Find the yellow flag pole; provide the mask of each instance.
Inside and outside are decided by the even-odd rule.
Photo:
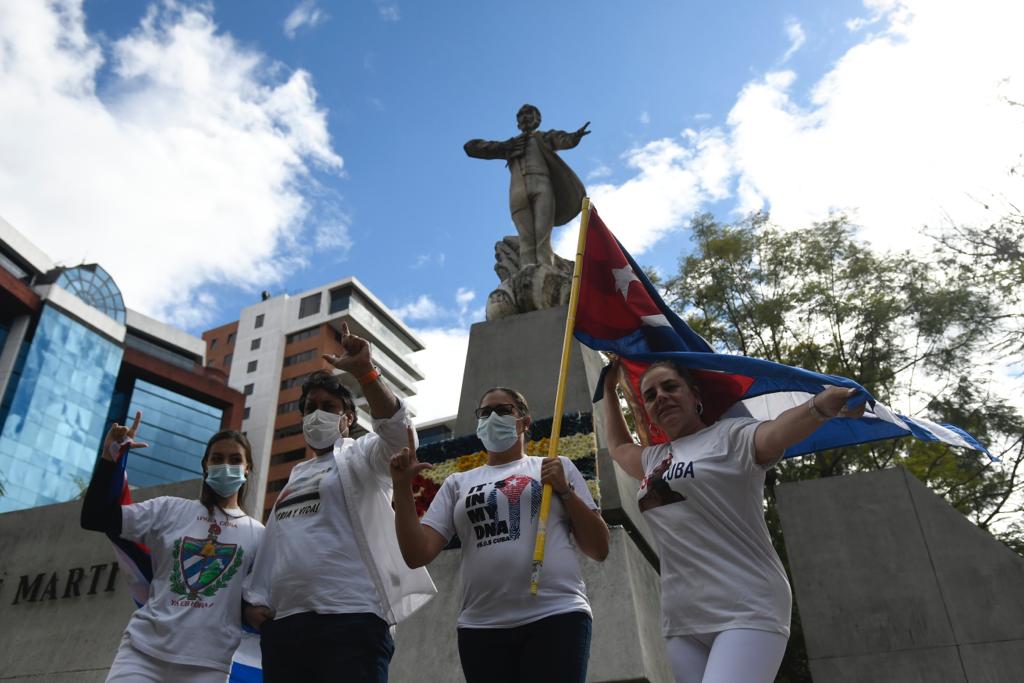
[[[572,278],[569,304],[562,349],[561,360],[548,453],[548,457],[556,457],[564,404],[571,345],[579,295],[581,271],[590,215],[590,199],[584,196],[574,270]],[[550,510],[552,489],[547,483],[543,488],[542,499],[532,566],[530,594],[534,595],[538,594],[540,574],[544,560],[547,522]]]

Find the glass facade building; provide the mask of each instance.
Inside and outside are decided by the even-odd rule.
[[[201,461],[208,439],[220,429],[223,414],[222,410],[138,378],[134,383],[127,411],[118,421],[129,420],[139,410],[142,414],[142,422],[136,438],[149,444],[149,448],[133,450],[127,468],[129,483],[134,487],[144,487],[202,477]]]
[[[76,321],[49,304],[44,303],[31,340],[27,345],[15,383],[10,386],[0,438],[0,471],[3,475],[4,494],[0,499],[0,512],[66,501],[77,497],[87,484],[105,432],[108,413],[123,354],[121,346]]]

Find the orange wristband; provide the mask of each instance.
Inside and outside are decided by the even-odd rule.
[[[357,380],[361,386],[365,386],[377,380],[381,375],[379,368],[375,367]]]

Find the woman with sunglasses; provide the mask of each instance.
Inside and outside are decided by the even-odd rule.
[[[467,683],[516,683],[523,682],[584,683],[589,655],[592,618],[576,550],[599,562],[608,555],[609,533],[581,474],[568,458],[544,458],[525,455],[525,443],[531,421],[528,404],[520,392],[497,386],[484,393],[477,410],[477,433],[487,452],[486,465],[467,471],[454,473],[445,480],[421,521],[417,517],[411,483],[415,475],[432,465],[417,462],[414,446],[404,450],[391,461],[396,529],[403,556],[410,567],[421,567],[432,561],[456,534],[462,545],[462,607],[457,624],[460,659]],[[548,520],[545,559],[538,595],[530,595],[530,579],[543,484],[551,484],[554,494]]]

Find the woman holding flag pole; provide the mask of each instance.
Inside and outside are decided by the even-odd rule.
[[[137,411],[130,427],[114,423],[107,435],[84,500],[81,517],[82,528],[105,532],[115,541],[122,564],[144,565],[135,575],[144,592],[135,596],[140,608],[131,617],[106,681],[195,682],[226,682],[234,653],[242,636],[242,582],[251,567],[265,527],[245,513],[240,504],[253,463],[250,443],[242,433],[231,430],[217,432],[208,442],[201,463],[204,479],[199,500],[165,496],[124,506],[126,483],[124,468],[128,452],[148,445],[134,440],[143,416]]]
[[[857,389],[831,386],[771,420],[761,421],[747,417],[721,419],[705,424],[701,390],[686,367],[665,360],[651,364],[640,378],[640,400],[652,425],[661,429],[671,441],[645,448],[633,442],[616,395],[618,359],[604,377],[604,429],[610,455],[628,474],[642,481],[638,494],[639,506],[656,538],[661,558],[662,620],[668,655],[677,683],[772,682],[783,658],[789,634],[791,594],[785,571],[771,543],[763,514],[763,488],[766,471],[780,461],[786,449],[810,436],[829,419],[860,416],[865,408],[846,409]]]
[[[477,434],[487,451],[487,465],[448,476],[421,520],[417,518],[412,488],[413,477],[432,465],[417,462],[414,442],[391,460],[396,529],[403,556],[411,568],[431,563],[456,533],[461,541],[463,599],[458,624],[458,647],[466,683],[583,683],[586,678],[592,618],[575,548],[599,562],[609,554],[609,532],[580,472],[568,458],[525,456],[525,441],[532,418],[525,398],[512,388],[496,387],[485,392],[475,412],[478,419]],[[528,591],[543,490],[549,485],[559,500],[551,506],[544,574],[537,596]]]

